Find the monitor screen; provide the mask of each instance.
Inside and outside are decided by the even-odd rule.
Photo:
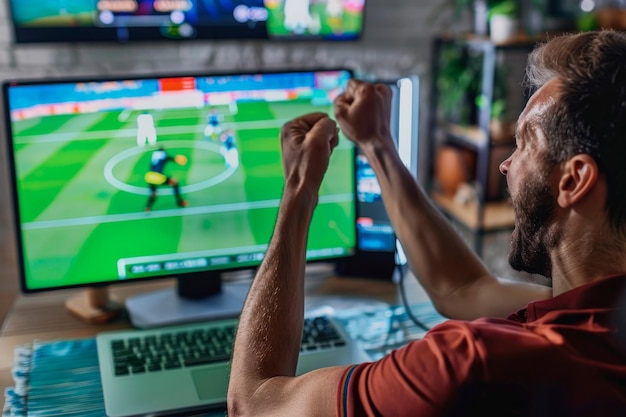
[[[172,39],[181,40],[192,39],[286,39],[353,40],[359,38],[363,29],[364,0],[249,0],[9,0],[15,41],[19,43],[38,42],[53,42],[126,41]]]
[[[315,110],[332,114],[333,99],[343,91],[352,73],[340,70],[166,76],[68,80],[8,81],[2,84],[16,221],[22,289],[27,292],[79,286],[87,286],[255,267],[261,262],[271,236],[283,188],[283,178],[279,134],[282,125],[292,118]],[[356,248],[355,148],[347,139],[341,138],[321,187],[319,204],[314,213],[307,249],[308,261],[331,260],[352,255]]]
[[[357,156],[357,186],[358,212],[357,226],[358,246],[359,250],[366,251],[375,251],[394,252],[396,248],[395,235],[391,222],[388,216],[382,200],[382,195],[380,186],[373,170],[365,156],[360,153]]]

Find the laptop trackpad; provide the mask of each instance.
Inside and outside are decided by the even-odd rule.
[[[197,394],[200,400],[204,401],[213,399],[219,402],[224,402],[226,399],[228,386],[229,372],[229,366],[214,366],[206,369],[197,369],[192,371],[192,376]]]

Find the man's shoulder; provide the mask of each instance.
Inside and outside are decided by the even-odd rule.
[[[460,320],[452,319],[444,321],[431,329],[428,333],[439,332],[467,332],[468,334],[472,334],[476,332],[491,331],[502,331],[509,332],[513,329],[518,329],[519,331],[523,331],[527,330],[523,323],[513,320],[502,318],[485,317],[472,320]]]
[[[505,345],[511,347],[506,351],[510,356],[515,350],[516,346],[534,347],[540,349],[545,348],[548,344],[544,338],[536,332],[536,329],[523,323],[507,319],[495,318],[480,318],[472,321],[458,320],[448,320],[432,328],[419,342],[434,343],[434,348],[443,352],[449,351],[456,355],[461,349],[470,351],[477,350],[485,354],[499,351],[498,346]]]
[[[493,318],[482,318],[471,321],[455,320],[448,320],[431,329],[422,339],[417,340],[406,346],[406,352],[396,359],[405,363],[412,363],[419,356],[423,361],[430,362],[430,358],[446,362],[449,367],[456,369],[471,369],[465,378],[485,378],[497,374],[500,368],[505,369],[515,369],[519,373],[525,373],[523,364],[534,363],[536,357],[558,357],[561,353],[560,348],[539,332],[525,324],[505,319]]]

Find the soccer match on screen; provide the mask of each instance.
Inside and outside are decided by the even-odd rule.
[[[179,272],[225,269],[259,265],[272,232],[283,187],[280,130],[285,121],[316,110],[332,114],[332,101],[343,89],[351,75],[346,71],[314,71],[310,72],[172,77],[15,85],[9,89],[13,163],[15,169],[22,244],[27,265],[25,273],[31,288],[85,284],[175,274]],[[355,245],[354,146],[341,136],[322,186],[308,242],[308,258],[312,260],[346,255]]]

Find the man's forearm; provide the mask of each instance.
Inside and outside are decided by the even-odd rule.
[[[384,204],[399,239],[407,255],[411,268],[429,294],[435,302],[441,301],[451,291],[487,274],[487,269],[476,255],[469,249],[449,223],[433,205],[420,188],[411,174],[405,167],[393,146],[393,141],[390,139],[383,144],[362,149],[373,169],[381,186]]]
[[[281,375],[294,375],[297,363],[302,332],[303,318],[305,257],[308,232],[316,198],[300,194],[296,191],[288,191],[283,197],[273,235],[264,260],[255,277],[241,315],[239,328],[236,336],[231,375],[231,394],[247,396],[251,396],[262,382],[268,378]]]

